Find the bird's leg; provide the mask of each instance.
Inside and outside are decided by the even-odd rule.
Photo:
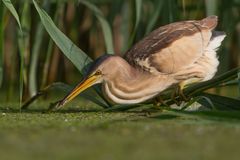
[[[189,101],[189,97],[186,97],[184,93],[183,92],[183,91],[187,84],[187,81],[183,81],[179,83],[179,91],[178,89],[179,98],[180,96],[182,100],[186,102],[187,101]]]
[[[171,99],[175,102],[176,106],[177,104],[179,107],[182,102],[183,101],[189,101],[189,98],[188,98],[184,95],[183,90],[186,86],[188,83],[187,79],[186,81],[183,81],[178,84],[173,92],[171,96]],[[179,98],[177,101],[176,97],[180,97]]]
[[[202,79],[200,78],[190,78],[192,79],[185,80],[179,83],[179,92],[178,93],[179,95],[185,102],[190,100],[190,97],[186,97],[184,93],[183,92],[184,88],[190,84],[191,84],[202,81]]]
[[[181,102],[181,101],[176,99],[176,97],[178,94],[180,89],[179,85],[177,85],[171,95],[171,99],[175,102],[176,105],[180,106]]]
[[[164,101],[160,95],[158,96],[154,99],[154,104],[156,107],[160,107],[161,105],[168,106]]]

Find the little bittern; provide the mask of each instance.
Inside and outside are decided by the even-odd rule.
[[[221,44],[225,36],[224,32],[213,31],[216,26],[218,21],[217,16],[210,16],[201,20],[194,20],[177,22],[163,26],[155,30],[136,44],[126,52],[124,58],[117,56],[108,55],[102,56],[95,61],[87,75],[64,99],[60,101],[59,106],[63,105],[71,100],[84,90],[97,83],[102,83],[102,89],[104,94],[109,101],[120,104],[132,104],[142,102],[154,97],[164,90],[173,85],[179,84],[181,90],[185,86],[192,83],[206,81],[212,78],[216,72],[219,62],[217,56],[216,51]]]

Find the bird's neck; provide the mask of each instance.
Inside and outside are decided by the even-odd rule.
[[[126,62],[126,63],[123,68],[120,67],[117,74],[118,78],[114,78],[110,81],[105,81],[103,85],[103,90],[107,98],[112,101],[116,103],[125,104],[129,104],[138,103],[144,101],[153,97],[161,92],[174,83],[174,80],[166,75],[153,75],[147,72],[137,69],[136,69],[130,65]]]

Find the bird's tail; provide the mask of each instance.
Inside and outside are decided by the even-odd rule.
[[[226,36],[225,32],[217,31],[213,31],[212,34],[212,36],[209,43],[207,47],[207,50],[211,51],[214,50],[214,51],[218,50],[219,46],[220,48],[221,43],[224,39]]]

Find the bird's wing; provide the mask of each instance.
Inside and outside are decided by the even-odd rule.
[[[185,21],[173,23],[159,28],[155,30],[128,50],[124,56],[127,61],[132,65],[139,67],[147,71],[154,73],[160,73],[167,74],[176,72],[180,69],[192,64],[202,55],[210,40],[212,34],[212,30],[216,27],[217,23],[217,16],[210,16],[198,21],[193,20],[191,21]]]

